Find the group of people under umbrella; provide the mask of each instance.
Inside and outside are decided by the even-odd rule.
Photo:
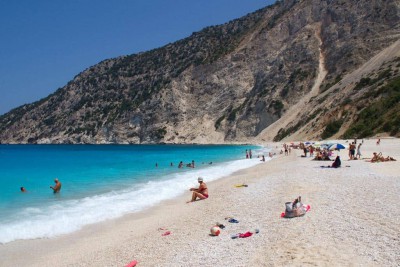
[[[313,160],[324,161],[332,161],[331,157],[333,156],[333,151],[336,150],[341,151],[339,150],[347,148],[343,145],[339,143],[333,143],[321,144],[317,142],[313,143],[309,142],[304,142],[306,143],[300,143],[298,147],[304,151],[304,155],[301,156],[303,157],[307,157],[308,152],[310,157],[314,157]],[[340,156],[337,156],[332,164],[333,165],[327,166],[330,167],[337,168],[341,166],[341,163]]]

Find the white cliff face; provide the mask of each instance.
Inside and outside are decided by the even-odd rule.
[[[349,1],[306,0],[302,1],[286,0],[220,26],[209,27],[173,44],[144,53],[106,60],[82,72],[64,87],[42,100],[16,109],[0,117],[0,143],[91,143],[96,144],[121,143],[208,143],[241,142],[311,136],[319,138],[322,132],[310,130],[316,127],[323,130],[333,117],[323,106],[347,115],[343,128],[350,126],[358,111],[351,109],[344,113],[339,102],[334,101],[336,95],[353,98],[352,89],[361,76],[345,87],[340,86],[341,81],[354,73],[374,56],[398,40],[399,32],[399,4],[396,0]],[[375,75],[373,69],[366,69],[362,75]],[[393,53],[384,57],[388,61],[397,57]],[[367,95],[368,89],[358,91]],[[395,77],[395,63],[392,70]]]

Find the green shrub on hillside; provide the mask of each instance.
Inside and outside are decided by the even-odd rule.
[[[321,135],[322,140],[323,139],[326,139],[332,136],[337,133],[340,129],[343,123],[343,120],[336,120],[334,121],[330,121],[332,122],[328,123],[324,131]]]
[[[374,96],[377,100],[361,111],[355,123],[347,130],[343,136],[343,138],[350,138],[354,137],[363,138],[368,137],[380,132],[388,132],[391,136],[397,135],[400,131],[400,77],[397,77],[392,80],[386,85],[374,92]]]

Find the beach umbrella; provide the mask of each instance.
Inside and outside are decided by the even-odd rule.
[[[339,143],[334,143],[336,144],[331,144],[333,145],[329,146],[329,150],[333,150],[338,149],[336,150],[345,149],[345,146]]]
[[[334,145],[333,144],[329,144],[323,143],[325,144],[321,144],[320,148],[324,150],[328,150],[330,146]]]

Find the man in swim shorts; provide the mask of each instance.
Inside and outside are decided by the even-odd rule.
[[[207,185],[203,182],[203,178],[201,177],[199,177],[198,179],[199,185],[200,183],[199,188],[190,188],[190,191],[192,191],[192,197],[191,201],[188,201],[187,203],[196,201],[197,198],[202,199],[206,199],[209,197],[208,194],[208,190]]]
[[[60,183],[57,177],[54,181],[55,182],[55,186],[53,187],[54,186],[50,186],[51,189],[53,189],[53,193],[58,193],[61,189],[61,181]]]

